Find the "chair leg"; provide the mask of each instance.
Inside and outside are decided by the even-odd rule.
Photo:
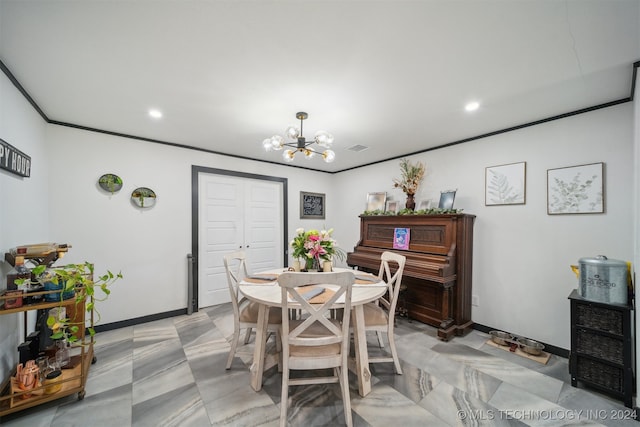
[[[350,427],[353,425],[352,419],[350,399],[350,395],[348,373],[348,369],[346,361],[340,369],[339,367],[339,378],[340,382],[343,401],[344,412],[346,425]]]
[[[239,328],[235,328],[234,333],[231,344],[231,346],[227,362],[226,368],[227,370],[231,368],[232,362],[236,351],[240,333]]]
[[[244,342],[245,346],[249,342],[252,331],[252,328],[247,328],[245,336]]]
[[[381,331],[376,331],[377,336],[380,348],[384,348],[384,343]]]
[[[400,364],[396,347],[395,343],[394,332],[391,328],[388,332],[388,336],[390,347],[391,352],[397,374],[401,375],[403,374],[402,369]]]
[[[281,395],[280,427],[286,427],[287,423],[287,413],[288,401],[289,371],[287,366],[287,369],[284,369],[282,375],[282,390]]]
[[[276,342],[276,350],[278,354],[278,371],[280,374],[283,370],[282,351],[282,344],[281,340],[280,333],[279,331],[276,331],[276,338],[275,336]]]

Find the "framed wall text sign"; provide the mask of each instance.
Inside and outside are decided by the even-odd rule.
[[[325,219],[325,194],[319,193],[300,192],[300,219]]]
[[[8,171],[16,175],[24,177],[30,177],[31,157],[25,154],[0,138],[0,168]]]

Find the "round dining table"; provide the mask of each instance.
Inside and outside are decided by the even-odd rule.
[[[267,321],[270,309],[281,309],[281,291],[277,281],[277,276],[288,269],[275,269],[250,275],[239,283],[239,290],[246,298],[259,304],[258,317],[253,360],[250,368],[252,388],[256,391],[261,390],[264,370],[266,362],[271,367],[277,363],[277,359],[273,358],[265,361],[267,330]],[[388,285],[373,275],[359,271],[342,268],[334,268],[334,272],[347,271],[353,271],[356,276],[356,281],[352,288],[352,312],[351,321],[353,330],[355,350],[355,366],[358,382],[358,388],[360,396],[366,396],[371,390],[371,374],[369,367],[367,345],[364,324],[364,312],[363,305],[376,300],[385,294]],[[340,308],[340,298],[335,303],[335,308]]]

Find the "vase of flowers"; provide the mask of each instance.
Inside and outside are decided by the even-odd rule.
[[[293,239],[290,244],[293,250],[292,255],[295,260],[300,260],[300,266],[301,270],[312,271],[310,270],[320,271],[324,270],[323,262],[332,262],[334,257],[340,259],[344,259],[346,255],[344,251],[338,247],[337,242],[331,236],[333,229],[319,231],[314,229],[306,231],[302,228],[296,229],[296,235]]]
[[[394,188],[399,188],[407,195],[406,208],[413,210],[415,207],[415,194],[424,176],[425,171],[425,167],[423,163],[418,161],[416,164],[412,164],[408,159],[405,158],[400,161],[400,168],[402,177],[401,179],[393,178]]]

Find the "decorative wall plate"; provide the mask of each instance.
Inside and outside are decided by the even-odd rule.
[[[114,174],[105,174],[100,177],[98,181],[99,186],[104,190],[109,192],[113,194],[114,193],[119,191],[122,187],[123,183],[122,179],[118,176]]]
[[[155,205],[156,201],[156,195],[154,191],[146,187],[141,187],[134,189],[131,195],[131,199],[133,203],[137,206],[141,208],[149,208]]]

